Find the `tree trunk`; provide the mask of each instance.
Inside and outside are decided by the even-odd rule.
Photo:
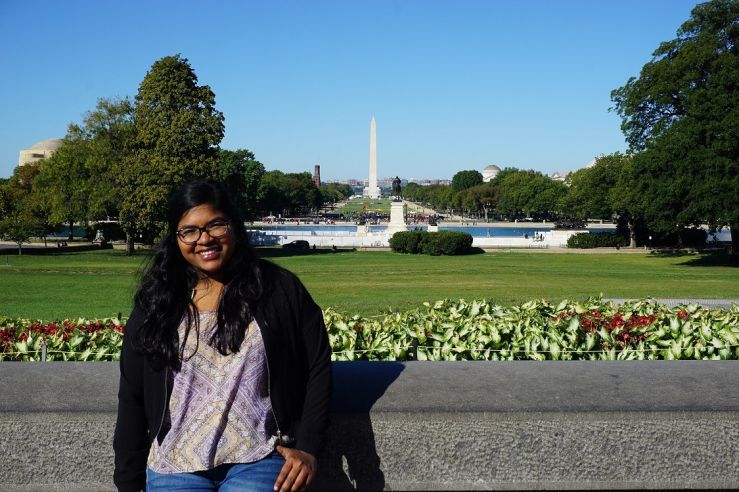
[[[629,231],[629,237],[630,241],[629,248],[635,248],[637,247],[636,240],[636,226],[635,221],[631,220],[627,222],[627,223]]]
[[[134,253],[134,237],[132,233],[126,232],[126,243],[125,252],[126,256],[132,256]]]
[[[19,242],[17,243],[18,247],[18,255],[21,256],[22,254],[22,242]]]
[[[71,220],[69,222],[69,233],[68,240],[69,242],[73,242],[73,228],[74,222],[75,221]]]
[[[731,253],[734,255],[739,255],[739,220],[738,222],[730,223],[731,243]]]

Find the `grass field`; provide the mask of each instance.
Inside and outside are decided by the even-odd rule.
[[[448,298],[489,298],[502,304],[521,303],[533,298],[545,298],[556,302],[564,298],[581,299],[600,293],[612,297],[739,298],[739,268],[725,257],[699,256],[679,256],[657,257],[644,254],[591,254],[512,252],[499,252],[457,257],[408,256],[385,252],[347,252],[331,253],[325,250],[302,256],[275,249],[262,250],[262,255],[298,274],[322,307],[331,306],[345,312],[372,315],[389,308],[397,309],[419,306],[422,302]],[[51,320],[66,317],[105,317],[121,312],[128,316],[136,280],[146,255],[141,253],[129,259],[116,249],[96,252],[58,254],[46,256],[0,256],[0,315]]]
[[[345,214],[368,212],[372,212],[370,211],[389,213],[391,201],[390,198],[371,199],[367,198],[360,199],[352,200],[347,202],[335,211]],[[366,204],[367,210],[363,209]]]

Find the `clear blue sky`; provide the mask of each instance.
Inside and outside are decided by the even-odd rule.
[[[63,137],[70,122],[80,122],[100,97],[133,96],[152,63],[163,56],[179,53],[189,60],[201,82],[215,91],[217,108],[225,114],[226,134],[221,146],[228,149],[249,148],[267,168],[289,172],[309,171],[320,162],[323,178],[367,178],[369,120],[374,114],[378,127],[378,175],[385,176],[449,178],[457,171],[493,164],[551,172],[579,169],[595,156],[626,149],[618,116],[608,112],[611,91],[636,75],[661,41],[670,40],[698,2],[693,0],[574,0],[262,1],[202,1],[0,0],[0,177],[8,177],[17,163],[19,151],[42,139]]]

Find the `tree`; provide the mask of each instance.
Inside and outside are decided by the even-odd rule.
[[[220,179],[235,198],[242,214],[245,219],[252,220],[257,216],[261,199],[260,190],[260,184],[265,171],[263,164],[256,160],[254,155],[251,151],[244,149],[230,150],[220,149],[219,153],[220,169]]]
[[[603,158],[608,160],[608,166],[618,166],[617,178],[609,193],[609,200],[610,206],[618,218],[619,226],[627,228],[629,235],[631,248],[635,248],[637,244],[637,233],[644,225],[645,210],[650,206],[655,206],[647,200],[644,193],[645,183],[635,165],[633,156],[617,153]]]
[[[499,200],[498,190],[494,188],[488,183],[483,183],[467,190],[474,201],[476,211],[482,209],[484,213],[484,218],[487,223],[488,217],[489,212],[495,209]]]
[[[320,193],[322,206],[333,204],[346,199],[354,194],[353,188],[347,184],[331,183],[321,184],[319,189]]]
[[[624,86],[612,92],[613,108],[622,118],[621,126],[632,151],[640,153],[633,158],[637,173],[644,182],[644,199],[650,206],[644,215],[650,227],[662,232],[705,223],[715,226],[731,226],[733,253],[739,253],[739,89],[739,2],[735,0],[714,0],[697,5],[692,11],[690,18],[679,28],[675,39],[662,43],[653,54],[653,59],[643,67],[638,78],[631,77]]]
[[[321,194],[314,184],[310,173],[284,173],[276,170],[265,173],[260,186],[260,192],[263,198],[261,207],[263,212],[292,215],[306,212],[321,206]]]
[[[642,221],[644,206],[641,196],[642,185],[634,169],[632,156],[617,153],[598,157],[592,167],[579,170],[568,178],[569,189],[562,201],[562,208],[565,213],[583,219],[592,218],[609,219],[616,216],[621,227],[628,229],[630,240],[630,247],[636,247],[636,238],[637,230]]]
[[[99,99],[95,109],[86,114],[82,125],[70,124],[62,146],[53,156],[38,163],[38,177],[33,177],[34,211],[47,231],[53,223],[66,223],[69,227],[69,240],[73,237],[74,222],[93,221],[118,216],[118,205],[122,199],[117,182],[117,177],[129,148],[132,131],[132,105],[128,99]],[[20,168],[29,170],[37,167],[25,165]]]
[[[87,166],[90,150],[89,142],[75,129],[74,125],[70,125],[68,132],[64,139],[61,147],[50,157],[39,162],[39,174],[35,181],[39,193],[48,197],[48,202],[51,222],[58,224],[63,223],[68,225],[69,233],[68,240],[73,241],[74,223],[85,221],[89,218],[89,201],[91,181],[92,176]]]
[[[196,178],[216,179],[220,177],[218,146],[224,135],[223,114],[215,109],[215,96],[210,87],[198,85],[198,80],[187,59],[177,55],[165,57],[155,62],[140,84],[135,100],[135,108],[133,120],[134,136],[131,156],[125,160],[118,177],[123,197],[120,206],[120,225],[128,235],[127,253],[131,255],[133,248],[132,238],[134,234],[143,234],[150,237],[161,233],[164,229],[167,200],[171,191],[189,179]]]
[[[528,216],[535,215],[553,218],[559,210],[559,205],[567,191],[563,182],[555,181],[538,171],[528,170],[506,169],[497,174],[490,184],[498,192],[498,211],[503,214],[514,216],[524,214]]]
[[[10,179],[3,181],[0,185],[0,238],[15,242],[18,247],[18,255],[22,254],[22,244],[27,242],[32,237],[42,233],[42,225],[39,219],[34,215],[33,200],[31,192],[32,182],[29,177],[34,175],[38,164],[30,164],[17,167]]]
[[[284,189],[285,187],[283,183],[284,175],[281,171],[276,170],[266,172],[261,180],[259,193],[262,198],[260,206],[261,211],[268,215],[285,213],[289,206],[289,202]]]
[[[614,213],[610,197],[611,191],[616,184],[622,165],[620,153],[612,156],[602,156],[596,159],[595,163],[592,167],[581,169],[569,176],[567,180],[569,187],[568,191],[562,202],[562,210],[570,215],[584,219],[592,218],[601,219],[611,219]]]
[[[89,153],[86,165],[93,182],[88,187],[88,213],[90,221],[118,217],[119,205],[123,198],[119,185],[118,178],[123,170],[124,162],[131,149],[133,142],[133,103],[129,98],[121,99],[98,99],[95,110],[86,113],[82,127],[71,127],[89,142]]]
[[[452,191],[458,192],[483,183],[483,178],[481,173],[476,170],[464,170],[456,173],[452,179]]]

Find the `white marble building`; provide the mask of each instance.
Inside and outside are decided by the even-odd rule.
[[[54,152],[60,148],[63,142],[61,139],[47,139],[36,143],[27,149],[21,150],[19,156],[18,166],[36,162],[43,159],[50,157]]]

